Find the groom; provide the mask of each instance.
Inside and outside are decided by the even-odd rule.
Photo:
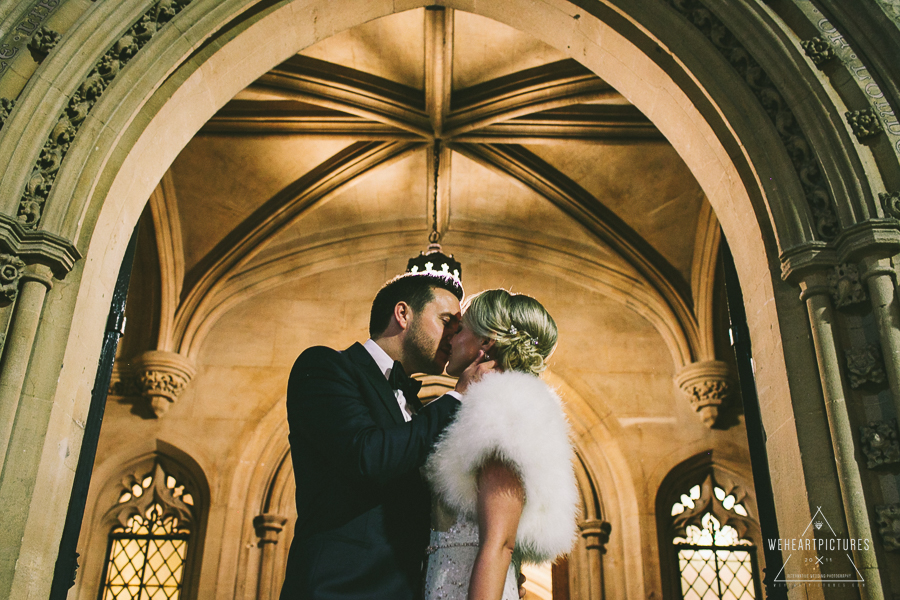
[[[280,600],[413,600],[421,589],[421,565],[429,535],[429,494],[418,471],[432,446],[459,406],[458,394],[450,392],[422,408],[417,399],[418,384],[405,373],[442,374],[450,354],[450,339],[459,328],[462,286],[452,277],[431,273],[400,275],[384,285],[373,302],[369,328],[371,339],[341,352],[320,346],[304,350],[295,363],[288,382],[287,404],[298,516]],[[460,376],[456,392],[461,392],[494,365],[481,362]]]

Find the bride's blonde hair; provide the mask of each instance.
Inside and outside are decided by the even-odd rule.
[[[466,299],[463,321],[478,337],[492,339],[495,343],[491,355],[503,370],[511,370],[538,375],[547,368],[546,362],[556,347],[558,336],[557,326],[545,308],[536,299],[520,294],[513,294],[503,289],[494,289],[481,292]]]

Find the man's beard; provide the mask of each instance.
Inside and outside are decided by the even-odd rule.
[[[435,375],[443,373],[444,365],[437,363],[436,355],[437,347],[434,343],[421,328],[418,318],[414,317],[411,321],[405,344],[404,354],[410,366],[411,373],[416,372]]]

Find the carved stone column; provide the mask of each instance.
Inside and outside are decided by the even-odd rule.
[[[859,466],[855,459],[855,444],[846,402],[834,329],[834,317],[832,305],[832,288],[825,273],[820,270],[804,275],[800,281],[801,293],[800,297],[807,305],[812,335],[815,348],[840,487],[843,498],[849,538],[873,540],[872,530],[868,515]],[[878,584],[878,565],[873,546],[868,551],[858,547],[853,553],[854,561],[868,584],[871,580],[873,585],[867,585],[862,593],[863,598],[884,598],[883,594]]]
[[[889,259],[869,257],[862,260],[863,272],[861,277],[868,287],[873,312],[878,329],[884,365],[896,413],[900,418],[900,314],[894,280],[895,274]]]
[[[602,558],[606,551],[605,544],[608,543],[612,527],[610,523],[597,519],[579,522],[580,535],[585,539],[585,545],[587,550],[590,586],[591,592],[590,600],[600,600],[605,596]]]
[[[191,361],[186,357],[177,353],[158,350],[144,352],[134,363],[135,374],[141,386],[142,395],[148,400],[153,411],[158,418],[163,416],[178,398],[190,382],[197,371]]]
[[[275,569],[275,553],[280,535],[287,521],[286,517],[269,513],[264,513],[254,518],[253,523],[256,533],[259,538],[258,545],[261,551],[258,587],[256,596],[258,600],[272,600],[276,592]]]
[[[712,427],[717,420],[720,408],[725,401],[731,388],[730,369],[726,362],[718,361],[702,361],[689,364],[679,371],[675,378],[675,382],[685,394],[702,421],[707,427]]]
[[[9,443],[19,406],[21,396],[46,295],[52,284],[52,275],[50,267],[35,265],[19,270],[16,263],[12,263],[19,273],[18,282],[19,289],[10,327],[0,364],[0,460],[5,460]],[[11,269],[5,275],[12,275]]]

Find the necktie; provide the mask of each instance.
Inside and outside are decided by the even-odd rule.
[[[407,376],[400,362],[395,360],[388,379],[389,383],[394,390],[401,390],[408,404],[415,412],[422,408],[422,406],[418,398],[418,394],[421,388],[422,384],[418,381]]]

